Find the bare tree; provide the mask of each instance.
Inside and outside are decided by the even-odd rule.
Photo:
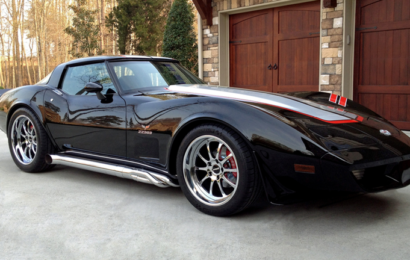
[[[20,86],[22,81],[21,74],[21,70],[20,57],[21,59],[20,50],[20,44],[18,36],[19,32],[19,28],[21,7],[22,0],[10,0],[11,2],[11,8],[9,3],[6,1],[3,2],[8,12],[10,18],[9,22],[12,28],[12,35],[13,57],[13,88]]]
[[[0,6],[0,33],[1,49],[0,66],[0,71],[1,85],[4,89],[5,87],[5,82],[3,74],[3,63],[4,51],[3,34],[3,22],[1,8],[1,4]]]
[[[100,10],[101,8],[100,17],[100,43],[101,47],[100,47],[104,52],[104,37],[105,19],[104,13],[105,9],[105,1],[103,0],[101,0],[101,5]],[[97,4],[98,2],[100,0],[97,0]]]
[[[36,77],[34,65],[33,58],[33,48],[34,42],[32,38],[29,39],[30,56],[30,61],[33,74],[33,80],[36,81]]]
[[[69,10],[68,6],[73,4],[74,0],[0,0],[0,84],[2,87],[13,88],[28,84],[32,84],[42,79],[53,67],[62,62],[66,62],[74,57],[71,54],[73,43],[73,37],[64,33],[64,29],[72,25],[74,13]],[[95,22],[94,26],[98,27],[98,40],[97,44],[104,54],[117,54],[117,33],[106,26],[106,14],[110,13],[117,4],[117,0],[88,0],[86,7],[89,10],[93,10],[97,7],[98,11],[93,16]]]
[[[20,28],[21,34],[20,32],[21,37],[22,55],[22,57],[25,61],[27,72],[27,76],[28,80],[29,81],[25,82],[31,85],[32,83],[27,57],[25,50],[24,32],[24,25],[25,19],[24,4],[25,4],[24,0],[22,0],[21,21],[21,30]]]

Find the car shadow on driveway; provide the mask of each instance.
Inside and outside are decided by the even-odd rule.
[[[321,197],[312,198],[301,202],[283,206],[272,205],[265,199],[258,201],[245,211],[231,217],[240,221],[247,220],[260,221],[265,218],[265,221],[286,219],[287,226],[287,230],[293,230],[296,232],[303,230],[321,230],[325,227],[334,232],[353,230],[367,226],[390,223],[401,221],[398,217],[402,216],[410,217],[409,205],[410,195],[408,192],[402,192],[395,190],[374,194],[329,194],[323,193]]]
[[[38,174],[48,178],[52,178],[55,180],[64,181],[68,181],[71,183],[76,183],[87,189],[102,189],[108,193],[112,191],[124,191],[129,195],[141,195],[141,193],[148,193],[143,196],[151,196],[154,198],[158,197],[158,198],[166,200],[176,198],[183,198],[183,194],[179,188],[160,188],[152,185],[118,177],[80,169],[58,165],[49,171]]]
[[[271,205],[263,195],[246,210],[236,215],[226,218],[222,218],[223,221],[228,221],[264,222],[277,221],[285,218],[290,227],[299,230],[307,225],[309,229],[320,228],[324,226],[331,226],[334,231],[340,229],[353,228],[364,225],[371,225],[394,219],[403,209],[408,214],[407,208],[410,197],[409,193],[394,190],[376,194],[324,194],[308,200],[284,206]],[[51,178],[60,182],[69,182],[88,190],[93,189],[104,190],[107,196],[111,193],[123,193],[130,197],[141,198],[149,203],[165,204],[170,203],[180,205],[180,210],[186,210],[186,214],[204,215],[200,217],[215,218],[211,216],[206,216],[195,209],[188,202],[179,188],[169,188],[163,189],[150,185],[99,173],[77,169],[62,166],[58,166],[48,172],[39,175],[45,178]]]

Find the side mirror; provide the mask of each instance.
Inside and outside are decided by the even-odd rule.
[[[84,89],[87,93],[96,93],[97,96],[99,100],[104,100],[106,97],[100,92],[103,90],[103,86],[97,83],[92,82],[88,82],[90,83],[87,83]]]

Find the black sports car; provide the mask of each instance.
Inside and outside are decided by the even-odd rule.
[[[245,209],[263,190],[272,203],[281,203],[294,194],[314,190],[357,192],[375,192],[407,186],[410,182],[410,138],[382,117],[357,103],[332,94],[317,92],[304,92],[285,94],[277,94],[224,87],[208,86],[172,59],[136,56],[104,56],[79,59],[57,66],[49,76],[35,85],[22,87],[5,92],[0,99],[0,129],[8,134],[11,156],[18,167],[27,172],[39,172],[47,170],[57,163],[153,184],[159,187],[181,187],[188,200],[198,209],[208,214],[220,216],[233,214]]]

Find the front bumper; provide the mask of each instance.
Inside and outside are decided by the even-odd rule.
[[[323,176],[328,189],[352,192],[377,192],[392,189],[404,188],[410,184],[410,155],[404,156],[360,164],[356,164],[348,166],[342,166],[339,164],[334,164],[323,157],[321,164],[322,164]]]
[[[364,163],[358,164],[350,164],[342,161],[330,153],[325,154],[321,158],[313,157],[297,154],[283,153],[268,149],[266,149],[256,157],[268,200],[276,204],[283,204],[290,197],[300,194],[308,194],[314,191],[343,192],[360,193],[378,192],[391,189],[397,189],[405,187],[410,184],[410,154],[406,156],[400,156],[388,159],[374,161],[368,160]],[[315,173],[306,173],[296,172],[294,166],[296,164],[314,166]]]

